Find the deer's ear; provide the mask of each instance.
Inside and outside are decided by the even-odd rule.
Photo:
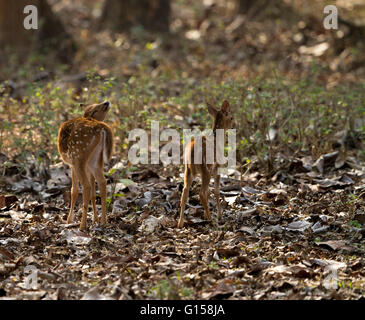
[[[230,111],[230,106],[228,101],[226,100],[225,100],[222,105],[221,108],[222,112],[227,113]]]
[[[207,105],[209,114],[210,114],[214,117],[216,116],[218,111],[209,103],[207,101]]]

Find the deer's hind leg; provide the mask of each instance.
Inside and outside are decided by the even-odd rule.
[[[93,175],[94,174],[90,174],[90,178],[91,194],[91,201],[93,209],[94,217],[93,215],[93,220],[94,224],[95,224],[99,223],[99,219],[98,214],[96,207],[96,198],[95,183],[95,179]]]
[[[180,217],[178,223],[178,228],[182,228],[184,224],[184,214],[186,202],[188,201],[189,194],[189,190],[192,182],[192,173],[188,166],[187,165],[185,169],[184,182],[184,186],[180,202]]]
[[[210,174],[208,170],[205,166],[202,166],[201,171],[201,176],[202,182],[201,189],[199,194],[201,202],[204,208],[204,218],[208,220],[211,220],[211,216],[208,203],[209,191]]]
[[[71,169],[72,175],[72,182],[71,195],[71,199],[70,208],[67,220],[67,224],[69,224],[73,222],[73,212],[74,206],[78,196],[79,192],[79,180],[76,173],[75,169],[72,165]]]
[[[93,190],[95,190],[95,180],[97,181],[100,194],[101,198],[102,211],[101,224],[106,224],[107,221],[106,216],[106,197],[107,193],[106,186],[107,184],[104,176],[103,147],[103,141],[104,140],[100,139],[95,146],[94,150],[92,151],[88,160],[88,168],[92,177],[93,181]],[[94,220],[95,222],[99,220],[94,210]]]
[[[96,169],[93,173],[98,184],[101,199],[102,211],[101,224],[104,225],[107,223],[106,209],[107,195],[107,182],[104,175],[103,168],[103,163],[102,163],[99,168]]]
[[[83,209],[81,221],[80,226],[80,230],[86,230],[86,226],[87,226],[86,222],[89,203],[90,202],[91,194],[92,189],[90,183],[90,178],[87,171],[85,167],[85,165],[78,165],[77,170],[82,187],[83,199]]]
[[[213,175],[214,173],[214,192],[216,200],[218,212],[218,220],[220,220],[222,215],[220,200],[220,176],[218,173],[218,169],[216,166],[214,169]]]

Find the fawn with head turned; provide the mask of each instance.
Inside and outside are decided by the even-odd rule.
[[[102,214],[101,223],[105,225],[107,221],[106,214],[106,196],[107,192],[106,187],[107,184],[104,175],[104,162],[108,162],[111,157],[113,149],[113,134],[111,129],[107,124],[103,122],[111,105],[108,101],[100,104],[94,104],[89,106],[84,109],[83,117],[64,122],[61,126],[58,135],[58,150],[63,161],[71,166],[72,176],[71,203],[67,221],[67,223],[72,223],[73,217],[73,210],[79,191],[79,182],[81,182],[83,199],[83,211],[80,226],[80,230],[85,230],[88,207],[91,199],[94,215],[94,223],[99,223],[95,202],[96,197],[95,190],[95,180],[97,181],[101,196]]]
[[[208,112],[213,118],[213,123],[212,127],[214,146],[214,164],[207,164],[207,158],[205,154],[206,146],[206,140],[203,136],[201,147],[202,150],[198,150],[198,152],[202,152],[202,163],[198,164],[190,163],[192,158],[194,160],[194,152],[195,140],[193,140],[186,146],[185,155],[185,163],[184,186],[180,203],[180,216],[177,227],[182,228],[184,224],[184,214],[186,202],[188,201],[189,191],[192,181],[195,176],[200,175],[202,183],[199,196],[204,209],[204,218],[211,221],[211,216],[208,205],[209,187],[209,183],[212,175],[214,178],[214,192],[217,204],[218,212],[218,219],[220,219],[222,215],[220,203],[220,176],[218,173],[219,165],[216,158],[216,130],[219,129],[227,130],[231,128],[233,119],[230,112],[229,103],[225,100],[219,110],[208,104]]]

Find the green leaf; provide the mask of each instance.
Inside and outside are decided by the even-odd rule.
[[[122,183],[127,187],[131,185],[135,185],[135,182],[133,180],[127,179],[120,179],[119,182]]]

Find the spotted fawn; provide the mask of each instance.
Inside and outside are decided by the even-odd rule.
[[[61,126],[58,135],[58,150],[63,161],[70,166],[72,173],[71,203],[67,221],[67,223],[72,223],[73,219],[73,210],[79,191],[79,182],[81,182],[83,199],[83,211],[80,226],[80,230],[84,230],[88,227],[86,221],[89,202],[91,199],[94,215],[94,223],[99,223],[95,202],[95,180],[97,181],[101,197],[102,212],[101,223],[107,224],[106,209],[106,198],[107,192],[106,188],[107,184],[104,175],[104,163],[110,160],[113,150],[113,134],[110,126],[103,122],[111,105],[108,101],[101,103],[87,106],[82,117],[64,122]]]
[[[205,152],[206,148],[206,138],[202,137],[201,150],[197,151],[202,153],[202,164],[194,164],[194,147],[196,143],[194,139],[186,146],[185,155],[185,163],[184,186],[180,203],[180,216],[177,227],[182,228],[184,224],[184,214],[186,202],[188,201],[189,191],[192,181],[195,176],[200,175],[202,183],[199,195],[200,196],[200,200],[204,208],[204,218],[211,221],[211,216],[208,205],[209,187],[209,183],[212,175],[214,178],[214,192],[218,209],[218,219],[220,219],[222,215],[220,201],[220,176],[218,172],[219,165],[216,158],[216,130],[219,129],[227,130],[231,128],[232,122],[232,117],[230,111],[230,107],[228,102],[224,101],[220,109],[218,109],[208,104],[208,112],[213,118],[213,122],[212,129],[214,145],[214,164],[207,164],[207,157]]]

